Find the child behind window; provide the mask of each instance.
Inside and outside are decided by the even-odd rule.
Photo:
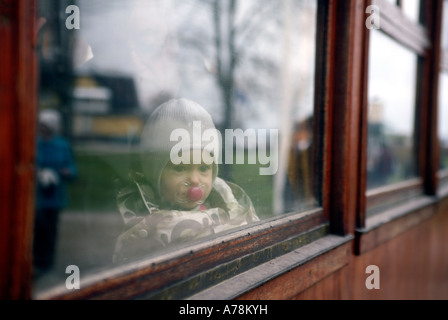
[[[218,176],[218,159],[220,148],[218,139],[203,139],[198,133],[216,130],[215,126],[209,113],[197,103],[186,99],[173,99],[159,106],[151,115],[146,124],[141,137],[141,161],[143,173],[133,174],[131,184],[119,190],[116,203],[125,223],[124,229],[117,239],[113,262],[122,262],[134,258],[151,254],[172,244],[184,242],[211,235],[259,220],[249,197],[239,186],[222,180]]]

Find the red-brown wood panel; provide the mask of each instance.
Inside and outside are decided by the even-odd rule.
[[[415,211],[406,217],[380,226],[374,231],[365,233],[362,244],[367,244],[358,254],[355,250],[355,239],[316,257],[306,263],[279,276],[242,295],[240,299],[448,299],[448,196],[428,205],[423,211]],[[2,0],[0,4],[0,171],[2,178],[0,185],[0,299],[26,299],[30,297],[32,228],[34,217],[34,155],[37,79],[35,49],[35,0]],[[363,214],[364,194],[363,168],[360,162],[365,161],[365,135],[359,134],[364,130],[365,110],[366,33],[364,23],[367,0],[331,0],[329,4],[330,18],[328,34],[329,51],[325,58],[329,60],[324,85],[329,85],[325,103],[326,112],[325,129],[327,138],[323,145],[332,147],[324,169],[324,211],[330,216],[332,233],[347,235],[355,233],[355,217],[366,218]],[[420,75],[433,80],[423,86],[422,107],[429,108],[424,125],[428,133],[421,137],[422,145],[419,155],[423,157],[427,171],[422,172],[426,193],[435,194],[437,146],[435,126],[437,119],[435,98],[437,94],[435,76],[439,58],[429,51],[427,69]],[[119,298],[124,296],[133,297],[148,287],[141,288],[148,273],[135,273],[124,277],[128,286],[115,294],[111,289],[124,284],[118,276],[93,289],[97,297],[110,297]],[[243,246],[274,245],[286,235],[293,237],[303,231],[301,225],[290,224],[288,228],[274,228],[262,242],[247,242]],[[194,258],[212,268],[218,256],[223,262],[239,257],[236,248],[217,254],[213,248],[203,248]],[[380,289],[367,289],[365,283],[367,276],[365,268],[374,264],[380,268]],[[428,1],[426,6],[430,19],[437,10],[434,1]],[[440,21],[429,29],[432,41],[436,41]],[[168,275],[172,266],[167,262],[158,268]],[[233,238],[233,242],[221,244],[220,249],[239,241]],[[405,228],[399,222],[404,221],[410,225]],[[358,228],[364,223],[358,220]],[[248,255],[254,252],[251,246]],[[147,277],[147,283],[154,281]],[[251,239],[256,240],[258,234]]]
[[[351,255],[350,263],[294,297],[293,299],[349,299],[353,300],[364,299],[400,299],[416,299],[420,300],[433,299],[448,299],[448,198],[434,206],[437,213],[430,219],[365,253],[359,256]],[[370,265],[375,265],[379,267],[379,277],[380,289],[367,289],[365,283],[368,276],[365,269]],[[280,286],[277,291],[282,291]]]
[[[336,278],[340,271],[347,263],[350,257],[351,247],[351,243],[349,242],[320,256],[301,266],[281,275],[274,279],[245,294],[241,295],[238,299],[243,300],[289,300],[299,296],[300,293],[312,288],[320,299],[326,299],[318,293],[327,290],[326,280],[320,280],[329,277]],[[340,289],[334,287],[339,285],[333,283],[330,291],[334,293],[338,293]]]
[[[0,159],[0,174],[2,178],[0,184],[0,275],[0,297],[4,299],[30,298],[31,266],[31,242],[33,218],[33,196],[35,116],[36,112],[36,61],[33,47],[34,45],[35,2],[24,0],[0,1],[0,133],[1,154]]]
[[[411,299],[448,299],[448,198],[433,207],[438,212],[430,219],[363,254],[358,256],[347,253],[342,248],[349,250],[350,244],[334,250],[255,289],[240,297],[240,299],[266,299],[281,300],[285,299],[304,300],[333,300],[388,299],[392,300]],[[366,273],[366,268],[371,265],[379,266],[379,289],[368,289],[365,284],[367,278],[370,274]],[[338,266],[338,260],[347,258],[345,254],[349,254],[349,262],[340,268],[331,270],[331,266]],[[318,282],[313,281],[313,275],[321,274]]]

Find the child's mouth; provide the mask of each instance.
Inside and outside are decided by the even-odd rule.
[[[187,195],[188,199],[192,202],[196,202],[200,200],[202,198],[203,194],[202,189],[198,187],[192,187],[188,190]]]
[[[193,203],[196,205],[202,204],[205,199],[203,199],[205,192],[206,188],[207,188],[206,184],[202,183],[197,186],[191,186],[191,184],[187,182],[183,182],[179,187],[179,191],[176,193],[175,198],[176,203],[181,204],[179,205],[184,205],[188,203]]]

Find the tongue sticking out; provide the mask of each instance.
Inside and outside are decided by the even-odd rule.
[[[187,195],[189,200],[193,202],[199,201],[202,197],[202,190],[198,187],[193,187],[188,190],[188,194]]]

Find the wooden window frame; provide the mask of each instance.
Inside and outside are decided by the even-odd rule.
[[[440,67],[439,71],[440,73],[444,72],[444,73],[448,74],[448,48],[443,48],[441,44],[441,40],[442,32],[441,27],[443,23],[443,19],[444,17],[442,16],[443,12],[444,6],[448,6],[448,2],[444,0],[440,1],[442,2],[440,9],[441,13],[439,32],[437,36],[439,40],[438,47],[434,48],[440,52],[440,57],[439,55],[438,59],[440,62]],[[443,186],[448,184],[448,169],[438,170],[437,176],[440,185],[444,185]]]
[[[381,31],[414,53],[418,55],[415,116],[415,153],[417,164],[417,177],[395,184],[368,190],[366,189],[367,137],[367,89],[365,93],[362,136],[365,147],[362,148],[362,162],[361,176],[363,180],[361,189],[365,196],[361,200],[357,221],[355,248],[355,254],[362,254],[429,218],[436,212],[431,205],[437,201],[438,179],[437,171],[438,163],[437,116],[437,93],[438,79],[435,78],[440,59],[437,48],[440,44],[441,5],[439,0],[421,1],[420,23],[415,23],[411,21],[403,14],[399,5],[396,6],[384,0],[372,0],[367,3],[379,7],[381,14]],[[379,204],[387,204],[373,215],[367,215],[367,210]],[[365,43],[366,53],[365,61],[368,61],[369,31],[366,31]],[[390,203],[391,199],[402,199],[402,203]],[[367,68],[365,82],[367,83]]]
[[[36,294],[35,299],[133,299],[137,298],[154,299],[183,299],[246,271],[261,265],[271,260],[291,253],[329,235],[331,231],[330,225],[337,219],[330,220],[330,162],[340,157],[329,152],[333,142],[330,122],[333,122],[330,103],[332,104],[334,65],[336,6],[333,2],[318,0],[317,26],[322,29],[316,32],[316,52],[324,52],[316,57],[314,137],[320,137],[315,142],[314,153],[318,163],[323,164],[314,171],[315,189],[322,206],[305,212],[298,212],[267,219],[243,229],[218,235],[212,240],[194,242],[188,246],[153,258],[149,258],[105,270],[81,279],[81,290],[69,291],[62,286]],[[326,250],[332,250],[335,242],[329,241]],[[351,240],[349,236],[338,238],[343,243]]]
[[[358,184],[359,161],[357,161],[360,143],[358,131],[361,97],[359,93],[353,94],[352,87],[359,89],[362,84],[362,72],[360,67],[362,50],[356,48],[364,33],[358,32],[352,38],[346,30],[353,29],[362,30],[364,23],[363,9],[355,1],[319,0],[317,25],[322,27],[322,32],[317,32],[317,52],[322,52],[316,58],[315,97],[315,130],[320,133],[315,143],[316,157],[321,165],[316,172],[321,207],[309,212],[298,213],[261,222],[257,225],[205,242],[154,259],[150,259],[93,275],[82,283],[82,289],[71,292],[54,290],[36,297],[44,299],[96,299],[117,298],[121,299],[144,298],[186,298],[192,294],[197,294],[215,284],[232,279],[243,271],[255,272],[273,260],[279,259],[288,266],[283,270],[307,263],[315,263],[309,259],[332,252],[340,252],[340,258],[335,261],[333,268],[337,269],[349,263],[350,242],[354,229],[354,219],[357,205],[358,190],[353,183]],[[287,259],[300,249],[302,253],[299,261]],[[258,286],[272,278],[269,274],[261,280],[257,280]],[[314,283],[326,275],[320,274],[309,281]],[[172,272],[172,266],[176,266],[176,273]],[[250,284],[243,291],[251,290]],[[319,247],[317,254],[314,245]]]
[[[198,243],[162,256],[137,262],[82,278],[82,289],[69,292],[56,289],[34,298],[55,299],[209,298],[249,298],[291,297],[349,263],[353,245],[355,254],[361,254],[432,216],[435,210],[431,204],[448,194],[438,195],[437,156],[437,79],[434,75],[440,70],[440,51],[435,50],[440,43],[440,1],[433,0],[425,1],[422,22],[438,19],[426,29],[414,24],[410,27],[423,37],[409,38],[409,34],[392,23],[397,13],[387,13],[392,5],[383,1],[355,0],[318,0],[324,10],[318,17],[318,24],[326,25],[317,35],[317,52],[322,52],[316,58],[315,115],[316,130],[322,134],[316,143],[317,157],[322,165],[316,172],[321,207],[308,212],[296,213],[263,221],[244,229],[221,235],[213,240]],[[2,297],[10,299],[32,299],[31,262],[31,239],[34,211],[34,150],[36,109],[36,95],[22,93],[36,92],[36,61],[33,52],[35,42],[36,0],[0,0],[0,18],[9,22],[0,26],[0,34],[5,41],[7,50],[0,52],[0,64],[9,65],[8,70],[0,75],[1,85],[11,90],[0,91],[0,101],[8,101],[7,107],[2,109],[0,141],[10,155],[0,168],[3,177],[0,191],[6,200],[2,203],[4,214],[0,216],[0,225],[2,237],[0,252],[0,272],[9,276],[1,280]],[[400,42],[423,55],[425,63],[419,69],[419,76],[432,81],[423,86],[417,101],[423,105],[418,147],[422,155],[419,159],[420,178],[389,189],[378,190],[366,196],[367,91],[368,51],[369,38],[365,22],[366,17],[365,8],[372,3],[386,6],[382,16],[382,24],[388,32],[397,34]],[[366,217],[367,202],[380,201],[395,194],[422,190],[422,196],[405,205],[395,206],[373,217]],[[275,279],[279,274],[290,281],[285,292],[276,292]],[[318,268],[324,272],[310,274],[309,268]],[[242,271],[249,283],[241,284]],[[254,293],[250,293],[253,288],[264,288]]]
[[[34,195],[34,146],[37,88],[36,58],[33,51],[35,44],[35,21],[36,7],[34,2],[23,0],[2,0],[0,4],[0,35],[2,46],[0,64],[0,101],[2,101],[0,109],[0,143],[2,149],[0,159],[1,174],[0,191],[1,196],[0,203],[1,208],[0,223],[0,297],[7,299],[21,299],[29,297],[31,293],[31,257],[30,255],[33,225]]]

